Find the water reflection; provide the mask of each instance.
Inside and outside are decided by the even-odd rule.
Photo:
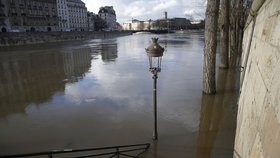
[[[92,59],[96,60],[100,54],[103,61],[106,62],[114,61],[118,57],[116,40],[110,40],[106,42],[97,40],[93,42],[91,46],[87,45],[83,47],[75,43],[70,46],[66,44],[64,45],[58,45],[50,44],[49,48],[44,45],[40,48],[36,46],[31,48],[26,46],[23,47],[23,51],[19,51],[15,48],[4,50],[0,55],[0,117],[4,117],[11,113],[20,112],[24,113],[27,106],[31,104],[39,105],[50,100],[54,95],[56,93],[64,93],[67,83],[73,83],[78,82],[84,78],[85,74],[90,71]],[[57,48],[52,51],[51,47]]]
[[[101,55],[103,63],[104,62],[111,62],[115,61],[118,57],[118,49],[117,40],[115,39],[96,39],[88,42],[90,43],[87,46],[93,50],[94,54],[96,54]]]
[[[32,103],[38,105],[51,99],[54,94],[58,92],[64,92],[65,88],[65,83],[70,82],[76,82],[83,78],[85,73],[88,72],[91,65],[92,56],[91,55],[90,49],[82,48],[70,50],[64,53],[60,52],[37,52],[33,53],[23,52],[18,52],[11,55],[7,54],[0,57],[0,106],[0,116],[2,117],[10,113],[23,112],[27,105],[32,104]]]
[[[236,70],[218,70],[217,89],[217,95],[202,95],[201,106],[200,118],[199,133],[197,143],[198,145],[196,157],[199,158],[209,158],[213,157],[217,158],[230,157],[232,156],[234,143],[235,130],[235,120],[237,111],[235,107],[237,100],[237,96],[238,86],[235,82],[237,79]]]
[[[154,35],[134,35],[112,39],[106,39],[71,42],[58,44],[46,44],[41,46],[23,47],[0,52],[0,74],[0,88],[1,93],[0,108],[0,154],[20,153],[69,148],[81,148],[128,144],[143,143],[151,142],[153,128],[152,87],[152,79],[148,67],[148,59],[144,48],[148,46],[151,39]],[[203,34],[180,34],[158,35],[160,44],[167,49],[163,58],[162,71],[159,75],[158,84],[158,117],[159,139],[147,157],[195,157],[197,152],[207,156],[216,152],[224,152],[229,153],[227,149],[221,148],[218,144],[233,142],[232,133],[227,131],[234,131],[232,121],[230,106],[234,105],[231,98],[233,89],[226,89],[225,99],[218,99],[214,97],[206,98],[201,96],[202,82]],[[223,136],[228,137],[224,140],[229,142],[216,143],[222,140]],[[218,82],[228,85],[221,78]],[[207,100],[212,104],[206,105]],[[216,130],[211,132],[211,127]],[[224,114],[214,112],[219,111]]]
[[[102,44],[100,45],[101,51],[102,60],[105,62],[107,62],[116,61],[114,60],[118,57],[117,50],[117,44],[113,44],[107,45],[109,44],[105,45],[107,44]]]

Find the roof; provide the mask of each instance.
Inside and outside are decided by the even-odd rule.
[[[115,9],[114,11],[113,6],[106,6],[104,7],[100,7],[98,14],[99,13],[106,13],[116,15],[115,13]]]
[[[81,0],[67,0],[68,2],[72,2],[77,3],[86,4]]]

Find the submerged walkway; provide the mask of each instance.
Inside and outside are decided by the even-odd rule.
[[[152,144],[151,149],[148,156],[150,158],[162,158],[179,157],[202,158],[232,158],[233,156],[234,142],[236,125],[237,105],[238,96],[239,90],[239,72],[234,68],[228,70],[218,69],[217,72],[217,93],[214,95],[202,95],[201,102],[200,118],[199,129],[198,133],[193,133],[193,139],[196,139],[196,145],[189,145],[187,140],[182,142],[185,138],[179,136],[175,136],[171,138],[159,138],[159,141]]]

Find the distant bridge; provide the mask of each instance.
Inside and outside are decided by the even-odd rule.
[[[168,30],[132,30],[133,33],[141,33],[139,32],[143,33],[141,32],[146,33],[161,34],[172,33],[174,33],[174,31]]]

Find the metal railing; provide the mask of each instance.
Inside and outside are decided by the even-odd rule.
[[[31,153],[25,154],[5,155],[0,155],[0,158],[10,158],[29,157],[42,157],[52,158],[56,157],[63,158],[81,158],[100,157],[115,158],[126,157],[139,158],[144,155],[145,152],[149,149],[150,145],[151,144],[147,143],[145,144],[125,145],[121,146],[117,146],[105,147],[97,148],[77,149],[71,149],[57,150],[45,152]]]

